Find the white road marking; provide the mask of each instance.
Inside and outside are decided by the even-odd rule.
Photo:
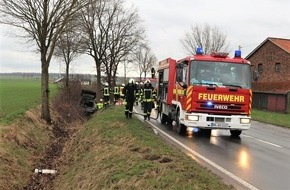
[[[215,168],[231,178],[235,180],[246,187],[247,188],[251,190],[259,190],[258,188],[243,180],[238,177],[224,168],[220,166],[214,162],[205,157],[193,150],[188,147],[177,140],[173,137],[164,132],[157,127],[155,125],[148,121],[145,121],[149,124],[156,130],[157,130],[168,138],[173,141],[177,144],[197,157],[202,160],[206,162]],[[143,118],[140,116],[139,114],[139,118]]]
[[[243,134],[242,135],[246,137],[251,138],[264,143],[270,145],[280,148],[282,148],[282,146],[275,144],[267,141],[261,140],[263,139],[255,138],[255,137]]]

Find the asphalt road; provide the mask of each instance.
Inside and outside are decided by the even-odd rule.
[[[229,131],[221,130],[212,130],[212,133],[210,137],[201,136],[194,133],[189,133],[183,136],[178,135],[172,128],[171,126],[162,125],[159,119],[157,120],[151,119],[149,122],[156,133],[165,139],[179,147],[203,165],[223,178],[225,182],[233,185],[238,189],[250,189],[273,190],[290,190],[290,130],[288,129],[258,122],[252,121],[251,129],[242,132],[239,138],[232,138]],[[142,113],[139,106],[135,106],[134,108],[137,112]],[[152,113],[152,118],[156,118],[156,114]]]

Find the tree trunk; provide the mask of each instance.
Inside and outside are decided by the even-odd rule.
[[[42,66],[41,77],[41,98],[42,102],[41,117],[43,119],[48,123],[50,124],[51,123],[51,119],[49,105],[49,82],[48,84],[49,78],[49,73],[48,71],[49,63],[47,63],[42,57],[41,62]]]
[[[97,87],[96,85],[97,89],[97,100],[100,100],[98,99],[103,98],[102,91],[101,93],[102,88],[101,77],[101,68],[100,64],[97,63],[97,62],[96,60],[96,64],[97,76]]]
[[[65,84],[67,90],[69,86],[69,63],[66,63],[66,75]]]

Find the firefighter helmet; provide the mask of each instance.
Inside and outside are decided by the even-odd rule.
[[[140,85],[143,85],[143,82],[140,82]]]
[[[150,80],[148,79],[146,79],[145,83],[150,83]]]
[[[125,87],[125,84],[123,82],[122,86]]]
[[[138,85],[140,83],[137,82],[134,84]]]
[[[105,82],[104,85],[107,86],[108,86],[108,82]]]

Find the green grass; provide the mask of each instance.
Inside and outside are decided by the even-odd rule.
[[[159,137],[154,134],[151,128],[136,118],[130,119],[125,119],[123,106],[107,109],[102,112],[98,111],[91,120],[84,125],[64,153],[63,161],[63,165],[59,170],[59,176],[55,179],[53,189],[154,189],[233,189],[223,184],[220,178],[208,171],[178,149],[170,146]]]
[[[273,112],[258,110],[252,110],[252,119],[258,121],[271,124],[280,126],[290,128],[290,114],[286,114]]]
[[[29,109],[40,105],[41,101],[41,83],[40,79],[30,79],[8,78],[6,79],[1,77],[0,82],[0,124],[9,124],[13,122],[15,118],[17,118],[22,115]],[[55,85],[50,85],[51,97],[55,94],[57,90]]]

